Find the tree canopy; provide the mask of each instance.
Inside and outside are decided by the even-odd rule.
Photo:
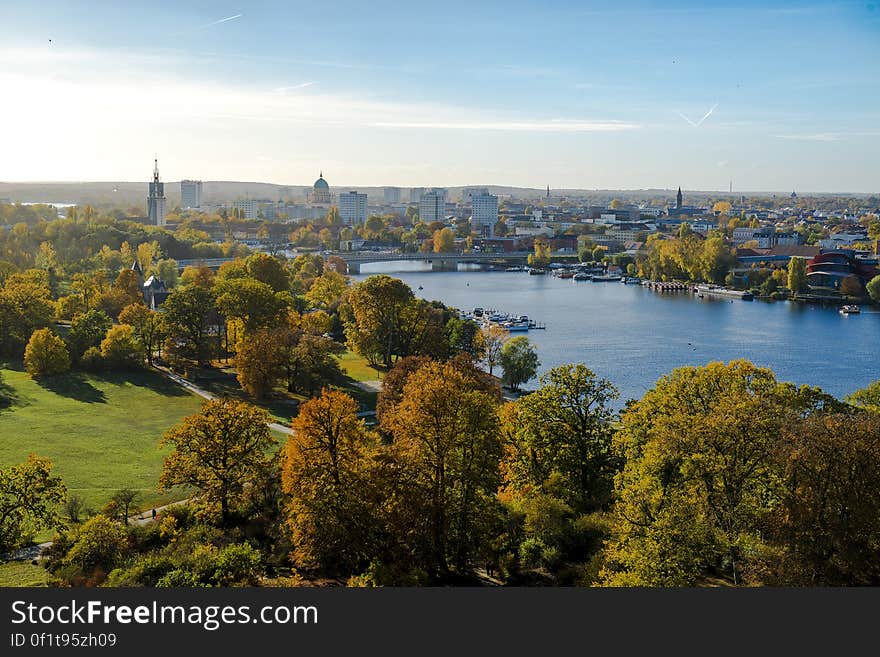
[[[178,425],[169,430],[162,439],[162,444],[173,446],[173,452],[165,458],[161,479],[163,486],[183,484],[197,487],[208,502],[219,506],[222,522],[228,522],[235,503],[241,499],[247,485],[256,481],[272,461],[267,451],[276,442],[268,428],[269,416],[265,411],[238,401],[225,399],[205,402],[200,412],[186,418]]]

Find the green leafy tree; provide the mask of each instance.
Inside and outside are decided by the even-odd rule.
[[[340,300],[343,295],[348,288],[348,283],[346,278],[338,272],[331,270],[326,270],[323,274],[315,279],[305,296],[309,303],[316,307],[328,308]]]
[[[249,276],[260,282],[270,286],[276,292],[288,292],[290,289],[290,283],[288,273],[280,261],[276,258],[267,254],[258,252],[247,257],[244,262],[245,268]]]
[[[31,454],[25,462],[0,469],[0,553],[12,551],[24,545],[40,529],[58,527],[62,524],[58,514],[58,509],[67,496],[67,491],[61,479],[52,475],[52,464],[50,460]]]
[[[880,275],[878,275],[869,282],[866,287],[868,293],[871,299],[876,303],[880,303]]]
[[[540,363],[536,349],[525,336],[519,336],[506,342],[501,351],[500,362],[503,372],[503,382],[513,390],[519,390],[520,386],[533,378],[536,374]]]
[[[876,413],[880,413],[880,381],[875,381],[864,388],[857,391],[846,397],[846,401],[853,405],[870,411]]]
[[[35,330],[47,327],[51,324],[54,314],[54,306],[49,288],[45,285],[10,277],[0,292],[0,353],[9,356],[20,357],[31,335]]]
[[[179,280],[179,269],[177,261],[173,259],[165,258],[167,259],[160,259],[156,264],[155,269],[155,273],[165,284],[168,289],[175,288]]]
[[[66,372],[70,369],[70,359],[68,351],[62,339],[48,329],[39,329],[33,333],[26,347],[24,359],[25,368],[29,375],[35,379],[57,375]]]
[[[341,381],[343,377],[339,364],[338,358],[344,351],[344,347],[331,339],[320,336],[303,334],[294,347],[288,351],[284,365],[288,376],[288,390],[292,392],[300,392],[310,395],[320,391],[322,387]]]
[[[133,327],[126,324],[120,324],[112,327],[100,344],[101,358],[108,367],[118,369],[130,369],[142,366],[144,359],[144,346],[137,338]]]
[[[152,365],[155,352],[161,344],[163,333],[162,315],[158,312],[149,309],[142,304],[130,304],[121,311],[119,318],[120,323],[130,325],[134,330],[134,336],[142,346],[148,364]]]
[[[614,476],[620,464],[612,449],[614,411],[610,404],[619,396],[612,383],[598,377],[585,366],[580,364],[557,366],[541,377],[541,387],[533,393],[519,399],[505,417],[505,434],[509,437],[506,469],[510,486],[521,491],[542,490],[553,493],[578,513],[587,513],[603,509],[610,501]]]
[[[467,353],[475,360],[482,360],[485,355],[485,349],[482,330],[479,325],[472,320],[453,317],[446,323],[450,354]]]
[[[404,310],[414,297],[412,290],[404,282],[386,275],[372,276],[354,286],[349,295],[351,316],[346,328],[346,334],[350,347],[359,354],[367,358],[372,362],[380,362],[387,367],[391,367],[401,333]]]
[[[447,358],[450,353],[450,345],[447,329],[448,322],[452,316],[448,309],[440,302],[430,302],[423,299],[413,298],[401,309],[399,330],[394,345],[394,354],[401,357],[412,355],[425,355],[441,360]]]
[[[104,312],[100,310],[90,310],[79,315],[75,316],[71,323],[71,327],[65,339],[70,355],[74,362],[78,362],[89,347],[98,347],[113,323],[112,319]],[[137,305],[143,307],[143,303]]]
[[[763,583],[787,586],[840,586],[877,585],[880,581],[880,566],[876,557],[880,548],[880,517],[877,512],[880,502],[880,415],[865,412],[824,414],[793,423],[785,430],[779,456],[782,466],[783,494],[769,521],[765,536],[779,547],[768,554],[759,570]]]
[[[247,486],[257,481],[270,465],[269,450],[276,442],[268,428],[269,416],[264,410],[234,400],[224,399],[205,402],[199,413],[189,416],[165,434],[161,444],[173,446],[173,452],[165,459],[160,480],[163,486],[190,485],[198,489],[208,502],[219,506],[223,524],[230,522],[233,505],[240,500]]]
[[[216,287],[216,307],[226,318],[241,320],[245,333],[279,323],[293,302],[288,292],[275,292],[271,286],[251,278],[243,278],[221,281]]]
[[[210,352],[211,329],[217,325],[214,294],[212,290],[197,284],[192,284],[174,290],[168,297],[163,305],[164,323],[166,333],[171,340],[179,341],[181,355],[202,364],[208,360]]]
[[[840,403],[816,390],[778,383],[770,370],[759,368],[744,360],[677,369],[661,379],[641,400],[627,407],[614,442],[626,465],[617,477],[613,533],[606,552],[603,580],[612,585],[666,586],[694,586],[709,577],[724,577],[734,584],[755,581],[754,567],[771,548],[763,531],[784,491],[781,466],[776,456],[783,443],[784,429],[804,417],[842,407]]]
[[[410,375],[404,387],[400,402],[383,415],[383,423],[392,432],[396,457],[413,484],[401,502],[401,512],[418,523],[411,531],[411,545],[415,563],[421,564],[432,577],[442,579],[452,570],[465,574],[473,565],[474,559],[482,554],[500,510],[495,497],[499,481],[499,463],[501,452],[495,398],[476,388],[452,363],[429,363]]]
[[[807,291],[807,280],[806,259],[799,257],[792,257],[789,262],[788,267],[788,287],[792,294],[799,294]]]
[[[843,279],[840,288],[841,293],[847,296],[857,298],[862,298],[864,289],[859,278],[857,276],[851,275]]]

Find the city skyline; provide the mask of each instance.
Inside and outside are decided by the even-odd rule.
[[[674,189],[683,181],[693,190],[737,191],[875,192],[874,155],[880,136],[873,65],[877,60],[880,11],[871,4],[844,2],[747,4],[733,8],[678,2],[660,8],[639,1],[609,9],[559,1],[548,8],[516,3],[448,6],[445,10],[387,3],[368,10],[349,4],[279,6],[266,2],[205,6],[161,2],[109,11],[81,3],[53,2],[50,8],[2,7],[0,20],[11,32],[0,50],[0,85],[19,101],[4,108],[0,181],[144,180],[144,162],[160,156],[164,179],[234,180],[307,185],[319,170],[332,171],[335,186],[457,187],[469,185],[580,189]]]

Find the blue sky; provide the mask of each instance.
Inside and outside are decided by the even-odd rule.
[[[332,184],[423,186],[501,184],[538,187],[726,189],[764,191],[878,191],[880,132],[880,0],[868,2],[433,2],[32,2],[0,1],[0,87],[3,91],[0,172],[1,180],[134,180],[147,178],[154,153],[159,156],[163,177],[307,184],[322,169]]]

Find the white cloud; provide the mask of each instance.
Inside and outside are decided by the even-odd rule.
[[[786,134],[776,135],[776,138],[788,140],[824,142],[831,142],[840,141],[841,135],[834,133],[810,133],[806,134]]]
[[[568,120],[524,121],[506,120],[484,121],[471,121],[466,119],[459,121],[420,121],[416,122],[406,121],[391,122],[385,121],[370,124],[379,127],[411,129],[470,130],[487,131],[548,132],[608,132],[632,130],[638,129],[641,125],[617,121],[588,121]]]
[[[314,79],[284,86],[216,83],[188,74],[195,69],[177,55],[60,49],[16,51],[0,49],[0,89],[23,102],[5,104],[2,141],[5,152],[16,154],[0,162],[0,179],[119,179],[127,176],[143,157],[158,153],[189,168],[217,170],[226,165],[229,176],[241,176],[249,151],[274,158],[260,161],[276,169],[260,168],[251,174],[280,179],[292,148],[319,159],[331,153],[352,153],[353,143],[360,142],[357,159],[367,152],[383,153],[392,143],[402,149],[418,131],[418,139],[437,148],[445,139],[430,134],[434,131],[506,132],[543,134],[631,131],[640,127],[637,123],[578,117],[549,118],[438,103],[385,101],[362,96],[321,91]]]
[[[784,134],[776,135],[776,138],[791,140],[823,142],[836,142],[843,141],[849,138],[874,137],[880,136],[880,131],[876,130],[853,130],[849,131],[830,132],[810,133],[802,133]]]

